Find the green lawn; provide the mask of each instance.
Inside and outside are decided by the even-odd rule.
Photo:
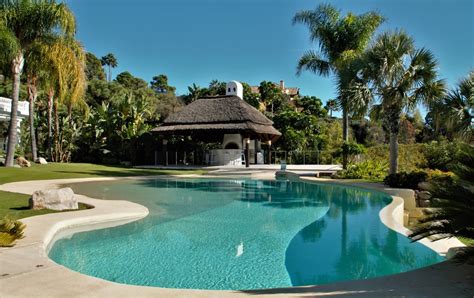
[[[77,163],[60,164],[58,163],[51,163],[44,165],[32,164],[31,168],[10,168],[0,167],[0,184],[19,181],[36,180],[73,178],[98,177],[105,177],[148,176],[153,175],[182,174],[202,174],[206,172],[202,170],[168,170],[146,169],[139,169],[124,167],[108,166],[91,164]],[[11,218],[16,219],[56,212],[51,210],[34,210],[28,209],[28,203],[29,195],[0,191],[0,219],[7,215]],[[80,209],[85,209],[88,207],[80,203]]]
[[[10,168],[0,167],[0,184],[18,181],[34,180],[57,179],[74,178],[97,177],[105,176],[110,177],[140,176],[177,174],[202,174],[206,171],[200,170],[169,170],[147,169],[138,169],[126,167],[110,166],[81,163],[69,163],[65,164],[57,163],[50,163],[46,165],[40,165],[32,163],[31,168]]]
[[[6,216],[10,217],[12,219],[18,219],[32,216],[58,212],[58,211],[44,209],[42,210],[33,210],[28,208],[28,201],[31,196],[27,195],[16,193],[0,191],[0,219]],[[79,203],[79,210],[82,210],[90,208],[89,206]]]

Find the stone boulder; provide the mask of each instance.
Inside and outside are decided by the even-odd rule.
[[[40,157],[36,159],[35,162],[35,163],[43,165],[46,165],[48,163],[45,158],[41,157]]]
[[[432,197],[430,192],[428,191],[420,191],[418,192],[417,193],[417,199],[420,200],[430,200],[431,198]]]
[[[23,157],[19,157],[16,159],[16,163],[21,167],[31,167],[31,163]]]
[[[78,209],[78,203],[71,188],[67,187],[67,188],[56,189],[44,190],[35,191],[32,196],[29,200],[29,207],[32,209],[49,209],[58,211],[72,209]]]

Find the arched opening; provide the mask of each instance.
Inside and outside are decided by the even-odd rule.
[[[232,142],[230,142],[226,144],[225,149],[239,149],[239,147],[236,143]]]

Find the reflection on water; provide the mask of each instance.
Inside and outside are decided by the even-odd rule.
[[[355,188],[281,181],[181,179],[149,179],[96,183],[86,183],[73,185],[75,192],[105,199],[125,199],[147,206],[151,214],[143,219],[123,226],[77,234],[70,238],[58,241],[49,254],[57,262],[78,271],[109,280],[131,284],[181,288],[222,289],[244,289],[295,286],[354,279],[362,279],[410,270],[443,260],[429,249],[419,244],[410,243],[408,239],[386,228],[379,220],[378,213],[390,200],[386,195]]]

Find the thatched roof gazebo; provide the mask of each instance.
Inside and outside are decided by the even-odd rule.
[[[216,158],[211,158],[217,165],[242,164],[242,149],[245,149],[245,164],[249,166],[249,151],[254,150],[254,163],[262,163],[263,158],[259,148],[260,141],[266,142],[269,146],[281,136],[280,132],[273,127],[273,122],[256,109],[243,100],[243,87],[238,81],[232,81],[226,84],[226,96],[208,97],[200,98],[167,118],[162,124],[151,131],[164,135],[181,135],[190,136],[194,139],[209,142],[217,142],[222,144],[221,149],[212,149],[209,154]],[[253,144],[249,143],[254,140]],[[166,145],[166,141],[162,144]]]
[[[212,138],[221,139],[223,134],[240,134],[246,138],[259,139],[263,141],[274,141],[280,137],[281,133],[272,126],[273,122],[266,117],[260,112],[240,98],[234,95],[227,95],[216,97],[207,97],[201,98],[184,107],[183,109],[169,116],[162,125],[155,128],[152,131],[164,134],[189,135],[201,136],[207,139]]]

